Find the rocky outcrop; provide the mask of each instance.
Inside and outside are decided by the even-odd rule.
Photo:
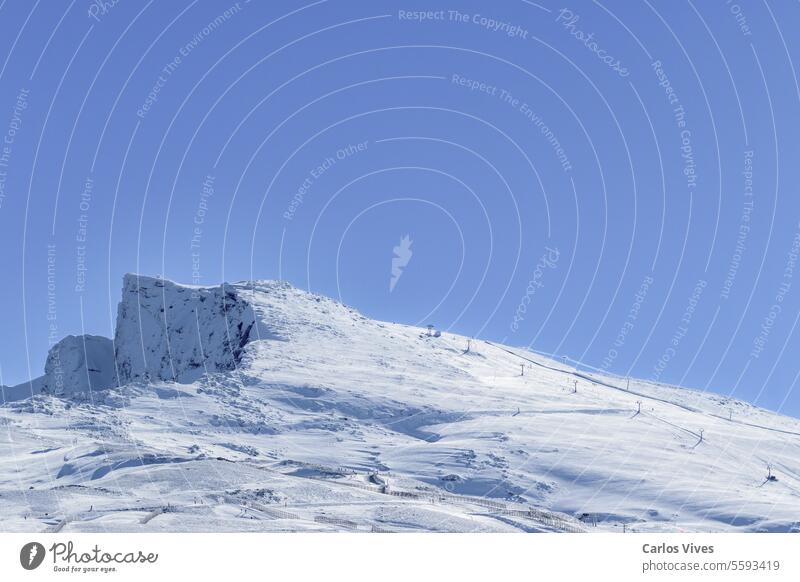
[[[137,379],[191,382],[207,372],[235,369],[245,345],[249,340],[255,323],[255,316],[250,303],[243,299],[236,288],[224,284],[218,287],[192,287],[179,285],[165,280],[128,274],[124,277],[122,298],[118,310],[115,338],[115,355],[121,385]]]
[[[69,335],[50,348],[45,366],[45,373],[41,383],[41,391],[51,394],[60,395],[104,389],[117,385],[114,363],[114,349],[112,341],[108,338],[92,335],[73,336]]]
[[[50,349],[43,376],[13,387],[0,386],[0,403],[24,399],[36,394],[45,393],[59,396],[104,389],[137,381],[174,381],[184,383],[194,381],[205,373],[235,369],[240,361],[246,344],[255,339],[273,339],[277,337],[263,326],[258,327],[252,303],[241,296],[248,291],[241,285],[222,285],[215,287],[191,287],[156,278],[127,274],[123,281],[122,299],[119,304],[114,340],[95,335],[67,336]]]

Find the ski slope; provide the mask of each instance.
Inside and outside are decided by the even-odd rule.
[[[447,333],[433,338],[425,329],[371,320],[332,300],[279,282],[255,281],[202,289],[129,274],[124,281],[112,354],[100,337],[89,340],[91,354],[80,353],[73,337],[58,356],[65,383],[56,391],[52,364],[41,379],[3,390],[5,403],[0,408],[0,525],[2,531],[352,531],[397,532],[800,531],[800,421],[718,395],[591,374],[521,349],[473,340]],[[92,373],[73,373],[90,362]]]

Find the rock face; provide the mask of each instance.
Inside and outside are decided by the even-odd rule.
[[[268,282],[233,285],[225,284],[215,287],[196,287],[181,285],[162,279],[129,274],[124,277],[122,295],[118,310],[114,340],[94,335],[68,336],[50,349],[46,363],[44,375],[14,387],[0,386],[0,403],[21,400],[42,392],[55,395],[66,395],[124,385],[133,381],[173,381],[183,383],[192,382],[207,372],[216,372],[235,369],[241,360],[246,343],[259,339],[282,339],[264,324],[264,306],[254,299],[258,294],[271,297],[280,303],[292,289],[283,283]],[[294,318],[279,310],[273,315],[281,323]],[[302,319],[302,312],[295,316]]]
[[[183,382],[191,382],[207,372],[235,369],[255,324],[255,315],[249,302],[242,298],[238,289],[224,284],[218,287],[194,287],[182,286],[165,280],[128,274],[124,277],[122,298],[118,310],[115,338],[115,357],[121,385],[134,380],[161,380]]]
[[[45,374],[42,379],[41,390],[50,394],[61,395],[103,389],[117,385],[114,363],[114,348],[111,339],[99,336],[89,335],[75,336],[71,335],[64,338],[50,349],[45,367]]]

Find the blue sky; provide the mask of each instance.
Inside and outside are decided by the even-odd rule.
[[[797,81],[799,6],[793,3],[677,2],[359,2],[34,2],[7,0],[0,4],[0,253],[3,384],[15,384],[41,372],[51,339],[75,332],[111,335],[123,272],[136,272],[203,284],[257,278],[278,278],[340,299],[374,318],[425,324],[569,357],[610,372],[712,390],[799,416],[800,289],[800,211],[797,134],[800,94]]]

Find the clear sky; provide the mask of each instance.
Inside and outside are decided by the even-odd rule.
[[[610,372],[711,390],[800,416],[800,329],[800,209],[797,131],[799,118],[800,7],[797,3],[668,1],[537,3],[520,0],[492,2],[384,1],[120,2],[0,0],[0,302],[2,382],[9,386],[41,373],[50,342],[70,333],[112,335],[122,273],[135,272],[202,284],[273,277],[335,297],[377,319],[425,324],[569,357]]]

